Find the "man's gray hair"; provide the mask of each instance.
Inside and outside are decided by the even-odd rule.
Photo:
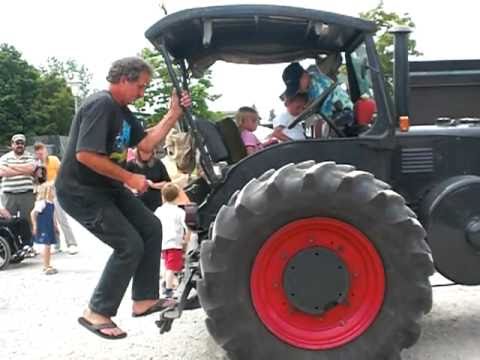
[[[146,72],[151,76],[153,72],[151,65],[141,58],[137,57],[127,57],[115,61],[110,68],[107,78],[106,78],[110,83],[114,84],[119,82],[122,76],[124,76],[130,81],[135,81],[139,79],[141,73]]]

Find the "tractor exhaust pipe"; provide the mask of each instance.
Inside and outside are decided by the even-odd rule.
[[[408,45],[409,35],[411,32],[411,28],[404,26],[398,26],[391,29],[390,31],[395,36],[394,47],[394,94],[396,117],[395,116],[397,127],[402,117],[408,119],[409,115],[409,95],[410,91],[409,86],[409,73],[408,50]]]

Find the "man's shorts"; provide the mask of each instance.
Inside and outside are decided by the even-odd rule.
[[[184,267],[183,250],[181,249],[168,249],[162,251],[162,257],[164,260],[166,269],[171,271],[178,272],[182,271],[183,267]]]

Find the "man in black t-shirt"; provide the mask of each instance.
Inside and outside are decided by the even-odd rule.
[[[128,148],[137,146],[140,158],[148,158],[157,144],[162,141],[183,113],[182,107],[189,107],[191,103],[190,97],[185,93],[179,98],[173,94],[170,109],[161,121],[147,133],[126,105],[145,95],[144,91],[152,76],[152,68],[141,58],[124,58],[113,63],[108,74],[109,90],[99,92],[86,99],[76,114],[70,129],[69,141],[56,182],[58,200],[64,210],[102,241],[114,249],[106,265],[99,282],[79,323],[97,335],[109,339],[118,339],[127,336],[111,319],[116,313],[130,281],[132,281],[133,316],[141,316],[153,313],[173,304],[159,299],[159,266],[162,232],[161,223],[124,185],[142,194],[149,188],[145,175],[131,173],[124,168]]]
[[[131,172],[145,175],[149,186],[148,190],[142,194],[138,194],[139,199],[153,212],[160,206],[162,205],[161,189],[166,183],[171,181],[169,175],[165,166],[161,160],[152,155],[147,159],[140,159],[138,151],[135,150],[135,159],[128,162],[126,169]]]

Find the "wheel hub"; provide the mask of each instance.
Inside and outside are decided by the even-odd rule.
[[[286,295],[292,305],[298,309],[308,314],[319,315],[324,313],[338,304],[343,303],[347,296],[349,285],[349,275],[344,263],[335,253],[328,249],[321,247],[312,247],[301,251],[290,259],[286,267],[283,281]]]
[[[265,326],[280,339],[299,348],[315,350],[324,350],[339,347],[359,337],[374,321],[383,303],[385,287],[384,267],[381,258],[368,238],[352,225],[335,219],[315,217],[293,221],[281,228],[269,237],[257,255],[251,274],[251,291],[253,304],[259,317]]]
[[[476,218],[474,218],[474,219],[470,221],[466,227],[466,238],[468,242],[476,251],[480,251],[480,219]]]

